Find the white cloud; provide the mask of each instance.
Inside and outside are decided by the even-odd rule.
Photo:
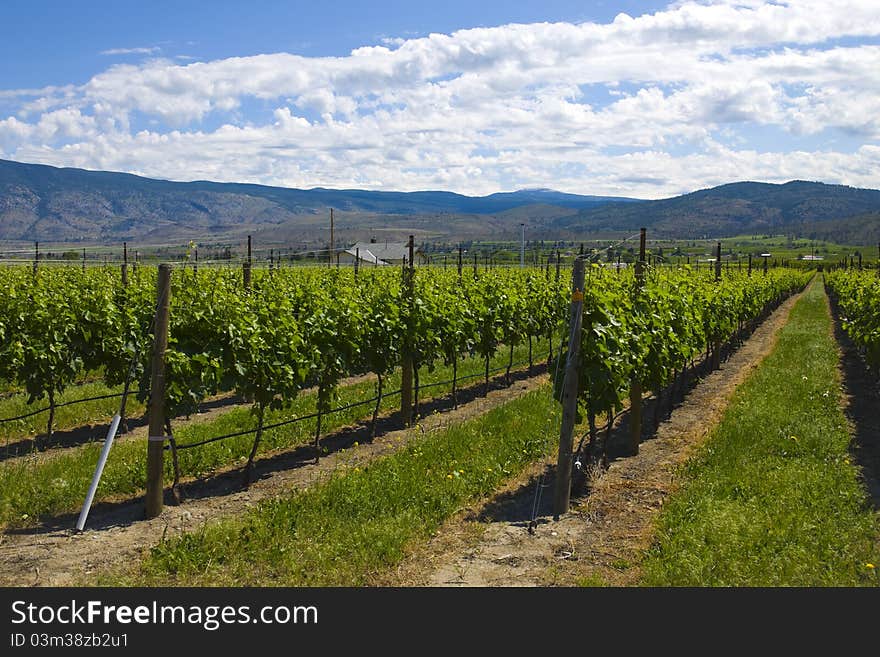
[[[876,187],[880,133],[880,49],[868,39],[880,35],[880,15],[875,0],[677,3],[654,15],[617,17],[612,23],[503,25],[409,39],[384,38],[382,44],[358,48],[346,57],[307,57],[285,53],[187,63],[166,59],[112,66],[79,87],[0,92],[0,102],[15,108],[0,124],[0,146],[7,157],[45,163],[127,171],[181,180],[204,178],[306,187],[376,187],[407,190],[441,187],[465,193],[485,193],[518,187],[552,187],[566,191],[659,197],[741,179],[784,180],[798,177]],[[834,130],[848,138],[848,151],[836,152],[822,138]],[[758,143],[751,134],[778,138]]]
[[[99,55],[112,56],[136,54],[140,54],[144,55],[149,54],[155,54],[161,51],[161,47],[156,46],[152,47],[117,48],[100,51]]]

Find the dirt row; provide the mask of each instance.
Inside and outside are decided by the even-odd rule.
[[[550,461],[536,465],[495,498],[466,510],[444,525],[427,545],[419,547],[398,569],[375,583],[382,585],[411,586],[503,587],[510,586],[631,585],[639,579],[639,559],[650,543],[654,522],[667,496],[676,489],[675,472],[719,421],[735,389],[775,347],[777,335],[800,294],[785,301],[719,368],[700,381],[651,436],[644,436],[638,456],[623,457],[623,445],[629,430],[625,419],[614,426],[609,443],[610,461],[608,470],[590,481],[587,494],[573,498],[570,512],[555,521],[552,514],[555,469]]]
[[[400,429],[395,415],[380,419],[378,437],[369,442],[369,422],[346,427],[322,439],[322,445],[329,453],[315,465],[312,447],[282,450],[262,456],[255,464],[254,481],[246,491],[240,488],[241,473],[235,466],[208,479],[190,482],[182,487],[184,501],[178,506],[167,505],[159,518],[143,520],[143,500],[123,500],[96,505],[90,513],[86,531],[77,534],[73,530],[77,515],[69,514],[55,519],[51,525],[30,529],[10,530],[0,536],[0,586],[64,586],[89,584],[99,570],[138,562],[141,554],[163,539],[200,529],[207,523],[239,515],[262,500],[309,486],[340,468],[353,467],[393,452],[412,439],[483,413],[535,389],[547,380],[544,365],[514,372],[512,386],[505,385],[503,374],[494,378],[488,394],[482,397],[483,383],[460,390],[458,409],[449,409],[448,395],[421,404],[425,417],[412,429]]]

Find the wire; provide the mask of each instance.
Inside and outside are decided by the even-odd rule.
[[[80,399],[54,404],[54,408],[59,408],[92,401],[122,397],[125,393],[110,394]],[[0,419],[0,424],[25,419],[50,410],[51,406],[47,406],[18,416],[8,418]],[[129,391],[129,394],[137,394],[141,391]]]
[[[262,426],[263,431],[315,418],[320,414],[325,415],[339,412],[378,401],[379,397],[375,396],[369,399],[355,402],[323,412],[317,412]],[[192,448],[230,438],[257,433],[257,428],[245,430],[209,438],[193,443],[176,445],[178,450]],[[419,386],[420,390],[443,385],[448,385],[456,381],[460,381],[485,375],[481,372],[475,374],[467,375],[444,381]],[[382,398],[392,397],[401,393],[401,388],[391,392],[383,393]],[[491,369],[490,373],[506,370],[507,366]],[[511,366],[520,366],[528,361],[520,361]],[[169,446],[165,446],[166,451]]]

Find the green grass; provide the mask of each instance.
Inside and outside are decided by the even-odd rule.
[[[698,455],[682,468],[683,487],[670,498],[661,515],[656,539],[643,564],[644,584],[658,586],[839,586],[878,585],[878,575],[868,564],[880,565],[877,540],[880,528],[849,456],[850,437],[841,407],[841,389],[836,346],[830,334],[830,318],[820,281],[814,281],[792,311],[789,322],[781,331],[777,347],[736,392],[722,420]]]
[[[121,398],[117,397],[64,406],[56,409],[53,426],[55,431],[70,429],[93,423],[104,422],[118,411]],[[23,419],[0,424],[0,447],[7,442],[46,434],[48,411]],[[101,381],[90,380],[68,388],[55,399],[59,403],[123,392],[123,386],[108,387]],[[44,398],[31,404],[27,404],[28,395],[13,391],[9,396],[0,399],[0,419],[16,417],[48,406],[48,400]],[[145,408],[133,395],[128,399],[127,408],[129,418],[143,413]]]
[[[0,463],[0,525],[24,526],[34,524],[39,518],[78,510],[82,505],[103,443],[94,442],[42,459],[24,457]],[[122,440],[113,446],[94,501],[131,497],[142,493],[146,483],[146,440]],[[204,476],[224,467],[244,464],[253,443],[253,433],[178,452],[182,478]],[[175,430],[175,437],[180,444],[195,442],[212,437],[254,428],[257,422],[248,407],[232,409],[209,421],[191,424]],[[259,453],[311,443],[316,427],[316,419],[311,419],[266,431],[262,438]],[[316,394],[312,392],[298,396],[288,409],[266,413],[266,424],[313,413],[316,409]],[[323,434],[371,416],[373,404],[369,404],[324,416],[322,423]],[[375,383],[368,381],[340,388],[340,398],[335,407],[374,397]],[[451,379],[451,368],[439,367],[431,373],[423,370],[420,379],[422,385]],[[483,360],[476,358],[459,363],[459,377],[483,372]],[[450,384],[422,391],[421,400],[446,394],[451,388]],[[547,357],[547,341],[535,345],[534,354],[536,364]],[[399,407],[399,395],[383,400],[382,411],[389,412]],[[491,362],[492,368],[507,365],[507,349],[502,349]],[[391,392],[400,386],[398,371],[385,382],[385,392]],[[170,455],[165,458],[165,481],[171,483],[173,474]],[[527,358],[527,346],[515,349],[514,362]],[[480,377],[460,382],[459,386],[480,384]]]
[[[418,439],[394,454],[362,468],[345,467],[313,487],[290,496],[263,503],[240,518],[218,522],[196,533],[160,543],[133,573],[111,575],[98,582],[102,585],[358,586],[370,583],[376,575],[399,562],[413,542],[427,539],[442,522],[475,498],[487,495],[534,460],[550,452],[557,437],[558,406],[552,399],[547,385],[481,416]]]

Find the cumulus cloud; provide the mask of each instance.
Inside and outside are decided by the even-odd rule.
[[[570,192],[621,194],[655,198],[741,179],[781,181],[796,177],[876,187],[880,128],[880,48],[871,42],[880,32],[880,17],[875,0],[761,2],[725,0],[713,2],[678,2],[655,14],[633,17],[621,13],[611,23],[550,23],[501,25],[412,38],[384,38],[380,44],[360,46],[345,57],[311,57],[279,53],[192,63],[162,59],[108,67],[81,86],[0,92],[0,108],[13,107],[5,120],[0,113],[0,149],[5,157],[67,166],[128,171],[180,180],[203,178],[305,187],[361,187],[406,190],[436,188],[479,194],[520,187],[550,187]],[[848,149],[835,152],[827,137],[839,133],[847,138]]]

